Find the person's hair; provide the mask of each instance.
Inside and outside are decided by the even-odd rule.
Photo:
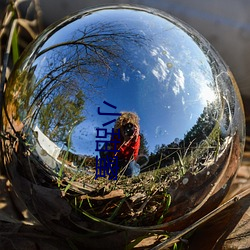
[[[129,123],[132,123],[133,125],[137,125],[139,129],[139,118],[137,114],[133,112],[127,112],[123,111],[125,112],[121,112],[121,116],[119,116],[119,117],[116,121],[115,126],[115,130],[119,129],[123,126]]]

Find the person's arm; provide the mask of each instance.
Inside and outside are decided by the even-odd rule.
[[[140,147],[140,135],[138,135],[136,142],[135,140],[134,149],[134,160],[136,160],[138,156]]]

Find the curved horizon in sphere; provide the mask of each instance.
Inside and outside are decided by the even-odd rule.
[[[5,166],[10,175],[26,179],[29,184],[23,193],[23,199],[32,212],[39,215],[42,211],[36,203],[45,199],[43,191],[53,187],[54,191],[62,194],[61,200],[66,208],[61,217],[66,221],[80,227],[72,218],[76,203],[80,214],[75,215],[87,223],[85,229],[81,228],[83,234],[86,228],[99,231],[88,220],[93,217],[97,218],[108,227],[118,225],[122,228],[131,227],[141,227],[158,228],[162,224],[188,214],[198,206],[210,209],[216,206],[226,194],[241,158],[245,134],[244,115],[240,96],[233,75],[217,53],[204,38],[190,27],[169,15],[155,10],[141,7],[119,6],[112,6],[83,11],[65,19],[44,31],[25,51],[12,74],[5,92],[5,114],[3,118],[4,130],[7,136],[11,135],[19,140],[17,152],[8,151],[6,145],[6,154],[17,155],[19,167],[11,156]],[[97,175],[96,169],[104,166],[97,162],[105,157],[106,169]],[[216,195],[213,206],[205,204],[207,195]],[[169,196],[172,202],[168,212],[164,210]],[[195,190],[201,192],[199,198],[192,199]],[[45,219],[45,224],[55,225],[49,219]],[[18,188],[20,184],[13,179],[13,185]],[[141,207],[147,219],[138,212]],[[193,204],[181,205],[184,200]],[[31,197],[37,201],[29,205]],[[79,194],[74,197],[68,190]],[[112,169],[116,162],[116,173]],[[228,167],[228,175],[224,174]],[[218,183],[224,187],[218,187]]]

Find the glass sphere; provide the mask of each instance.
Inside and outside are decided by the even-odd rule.
[[[6,168],[14,187],[29,209],[37,218],[51,229],[63,235],[74,237],[85,236],[84,241],[86,245],[88,236],[98,235],[103,240],[114,235],[119,235],[117,244],[124,244],[124,235],[130,239],[149,230],[180,230],[216,207],[222,200],[226,194],[240,162],[244,141],[245,125],[241,98],[232,74],[218,54],[202,36],[190,27],[166,13],[142,7],[120,6],[114,6],[85,10],[63,20],[45,30],[25,51],[13,71],[5,91],[3,123],[5,136],[8,140],[4,140],[6,162]]]

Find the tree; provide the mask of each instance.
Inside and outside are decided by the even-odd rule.
[[[46,103],[41,107],[38,119],[39,119],[39,124],[40,128],[46,136],[50,138],[53,142],[63,142],[67,141],[68,136],[73,127],[84,120],[84,116],[83,116],[82,112],[84,108],[84,96],[83,91],[78,89],[78,92],[76,93],[69,90],[65,93],[60,93],[54,96],[54,97],[50,102]]]
[[[140,145],[139,155],[149,155],[148,144],[148,143],[144,135],[144,134],[141,133],[140,136],[141,136]]]

